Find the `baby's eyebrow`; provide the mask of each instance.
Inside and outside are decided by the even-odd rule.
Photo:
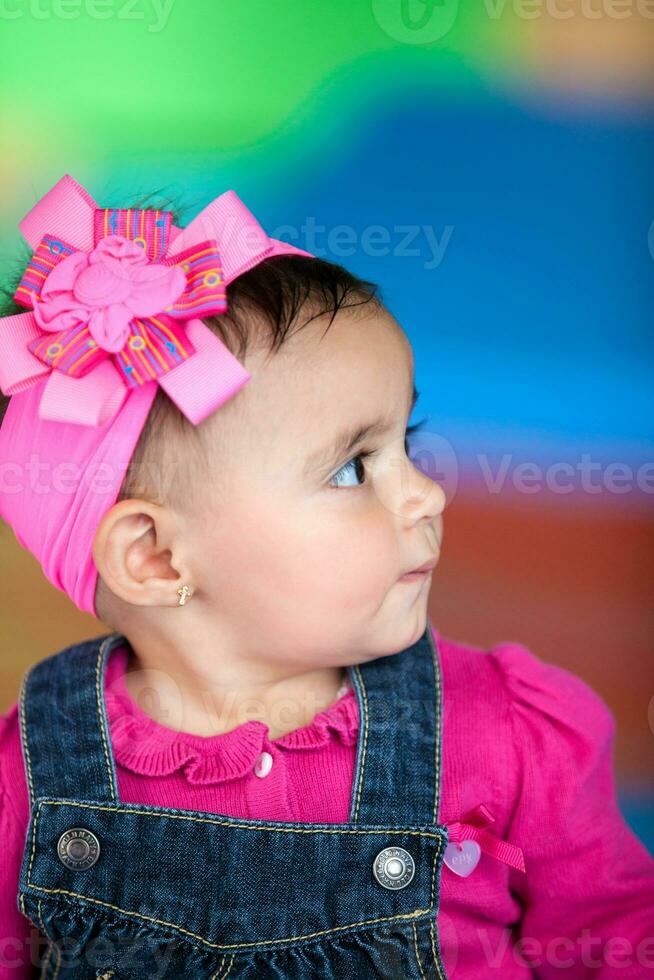
[[[377,421],[354,428],[350,427],[340,432],[330,444],[311,454],[306,460],[304,468],[305,474],[343,459],[367,438],[384,434],[393,427],[392,423]],[[419,397],[419,393],[414,383],[409,416],[413,410]]]

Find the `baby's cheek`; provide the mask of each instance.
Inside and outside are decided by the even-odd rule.
[[[361,609],[378,605],[390,584],[397,576],[397,542],[395,536],[377,522],[360,516],[351,522],[334,519],[333,514],[331,520],[322,522],[302,540],[301,551],[305,557],[303,579],[307,586],[322,593],[322,597],[327,603],[338,604],[342,609],[351,606]]]
[[[246,508],[240,505],[204,516],[193,531],[192,553],[196,558],[203,580],[209,578],[218,586],[224,589],[243,579],[257,574],[257,570],[268,560],[268,554],[274,554],[275,539],[268,524],[254,508]]]

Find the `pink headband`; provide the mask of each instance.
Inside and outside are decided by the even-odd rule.
[[[104,514],[114,505],[159,384],[195,426],[236,394],[251,376],[200,318],[227,310],[225,286],[263,260],[279,254],[312,254],[269,237],[231,189],[215,199],[183,230],[173,225],[170,211],[99,208],[84,188],[66,173],[18,224],[34,253],[13,299],[30,311],[0,319],[0,389],[11,398],[0,432],[0,515],[13,529],[20,544],[36,555],[49,582],[68,594],[79,609],[97,616],[93,600],[98,576],[92,554],[93,539]]]

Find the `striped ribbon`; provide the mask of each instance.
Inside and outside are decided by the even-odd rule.
[[[166,211],[138,209],[95,209],[93,223],[95,246],[104,237],[119,235],[143,247],[150,262],[159,262],[164,255],[168,246],[172,221],[172,212]]]
[[[43,334],[28,344],[29,350],[45,364],[75,378],[84,376],[106,358],[111,356],[126,385],[132,389],[162,376],[196,352],[186,333],[184,321],[224,313],[227,309],[226,289],[218,244],[211,240],[199,243],[170,258],[161,258],[168,243],[172,213],[132,209],[96,209],[94,213],[94,238],[96,246],[105,235],[121,235],[142,245],[150,261],[171,267],[180,266],[186,275],[186,288],[173,304],[155,316],[133,318],[125,345],[114,355],[97,345],[90,333],[88,323],[80,322],[71,329]],[[49,233],[44,236],[28,265],[14,295],[14,301],[31,309],[40,298],[45,281],[54,267],[77,249]]]

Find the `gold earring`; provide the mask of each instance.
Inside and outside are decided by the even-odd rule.
[[[190,596],[190,591],[189,586],[185,585],[176,590],[179,597],[178,605],[184,605]]]

